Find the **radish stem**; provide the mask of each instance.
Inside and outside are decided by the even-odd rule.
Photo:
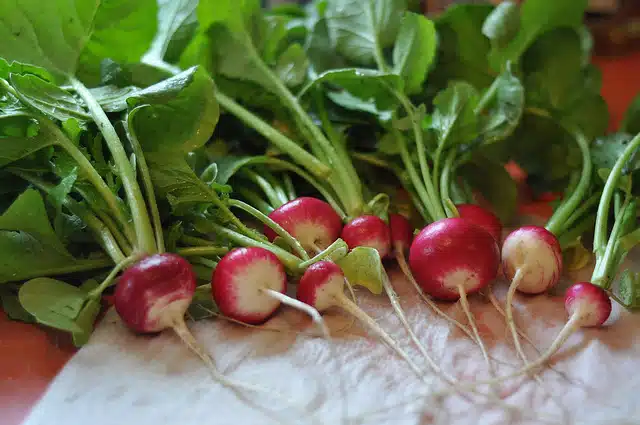
[[[318,311],[311,306],[277,291],[267,288],[261,288],[261,291],[270,296],[276,299],[282,303],[305,313],[310,316],[312,320],[319,328],[324,338],[329,339],[330,335],[329,331],[324,320]]]

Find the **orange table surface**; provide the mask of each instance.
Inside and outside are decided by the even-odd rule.
[[[14,322],[7,319],[6,315],[0,311],[0,425],[19,425],[33,405],[44,392],[51,381],[75,351],[69,340],[62,335],[37,326]],[[603,70],[603,84],[602,93],[609,105],[611,117],[610,128],[615,130],[623,116],[624,112],[636,93],[640,92],[640,58],[640,52],[621,57],[615,58],[597,58],[593,61]],[[536,205],[528,207],[527,212],[535,212]]]

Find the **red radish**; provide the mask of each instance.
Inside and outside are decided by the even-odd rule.
[[[231,381],[218,371],[213,361],[204,348],[198,343],[185,324],[184,315],[192,300],[196,286],[196,276],[189,262],[180,256],[172,253],[163,253],[145,257],[122,273],[115,290],[114,301],[115,309],[126,325],[134,331],[140,333],[157,333],[167,329],[173,329],[180,338],[205,364],[214,377],[222,384],[229,387],[243,388],[261,392],[266,390],[244,384]]]
[[[270,213],[269,217],[299,241],[303,248],[310,254],[314,255],[326,248],[338,239],[342,226],[342,220],[331,205],[319,199],[311,197],[300,197],[281,206]],[[264,233],[271,242],[278,236],[270,227],[264,226]]]
[[[409,263],[414,276],[423,290],[434,297],[446,300],[455,300],[464,295],[479,291],[495,278],[499,264],[499,252],[493,237],[481,228],[466,220],[459,218],[447,218],[435,222],[427,226],[415,237],[410,249]]]
[[[213,271],[211,284],[213,297],[222,314],[234,320],[253,325],[265,322],[276,310],[283,303],[309,314],[312,318],[322,329],[326,336],[327,332],[323,321],[318,312],[303,303],[284,294],[286,290],[287,278],[283,265],[275,254],[263,248],[257,247],[234,248],[222,258]]]
[[[428,225],[415,237],[410,249],[409,264],[416,281],[425,292],[434,297],[446,300],[460,299],[461,306],[471,326],[476,341],[480,346],[486,363],[492,371],[488,353],[483,343],[468,304],[467,295],[481,290],[496,278],[500,258],[497,244],[493,237],[481,227],[461,218],[445,218]]]
[[[478,205],[472,204],[460,204],[455,206],[459,213],[459,217],[470,221],[479,226],[492,235],[498,244],[500,245],[502,238],[502,224],[497,216],[490,211]]]
[[[389,227],[381,218],[371,215],[363,215],[352,220],[343,227],[341,237],[347,244],[350,249],[360,246],[365,247],[369,247],[377,249],[381,258],[387,257],[391,251],[391,237]]]
[[[344,289],[346,279],[340,267],[331,261],[321,261],[309,266],[298,283],[297,296],[298,300],[313,307],[318,311],[322,312],[332,307],[339,307],[355,317],[375,333],[393,350],[404,360],[408,363],[411,368],[420,378],[424,380],[424,373],[410,358],[391,336],[378,325],[376,321],[345,296]]]
[[[389,225],[392,248],[395,250],[407,251],[409,248],[413,239],[413,228],[408,219],[404,216],[399,214],[395,214],[389,214]]]

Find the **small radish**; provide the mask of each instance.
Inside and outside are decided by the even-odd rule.
[[[347,244],[350,249],[360,246],[365,247],[369,247],[377,249],[381,258],[387,257],[391,252],[391,237],[389,227],[380,217],[369,215],[363,215],[352,220],[343,227],[341,237]]]
[[[459,218],[447,218],[435,222],[425,227],[415,238],[410,248],[409,263],[414,276],[424,291],[433,296],[445,300],[456,300],[464,295],[476,292],[480,290],[496,277],[499,261],[499,251],[495,241],[491,235],[481,228],[466,220]]]
[[[408,363],[411,368],[420,378],[424,380],[424,372],[411,359],[392,337],[378,325],[376,321],[343,294],[346,279],[340,267],[331,261],[321,261],[309,266],[298,283],[297,296],[298,300],[313,307],[321,313],[332,307],[339,307],[355,317],[375,333],[393,350],[404,360]]]
[[[488,353],[481,338],[467,300],[467,294],[476,292],[484,288],[496,277],[499,264],[499,250],[494,238],[482,228],[462,218],[445,218],[426,226],[415,238],[410,248],[409,259],[410,268],[416,281],[425,292],[434,297],[445,300],[460,300],[462,308],[471,326],[476,341],[481,349],[486,363],[492,371]]]
[[[283,303],[309,314],[320,327],[326,337],[327,332],[323,321],[318,312],[307,305],[285,295],[287,283],[287,276],[282,264],[275,254],[263,248],[258,247],[234,248],[222,258],[213,271],[211,285],[213,298],[222,314],[234,320],[253,325],[260,324],[266,321],[276,310]]]
[[[408,219],[402,215],[398,214],[389,214],[389,224],[394,255],[397,262],[402,272],[412,285],[426,304],[439,316],[456,326],[463,332],[473,340],[474,337],[466,326],[449,316],[443,311],[438,306],[422,289],[416,281],[407,263],[405,254],[410,248],[413,238],[413,229]]]
[[[338,239],[342,226],[342,220],[330,204],[319,199],[311,197],[300,197],[281,206],[270,213],[268,217],[278,224],[293,236],[309,254],[314,255],[326,248]],[[271,242],[278,236],[270,227],[264,226],[264,233]]]
[[[502,237],[502,224],[497,216],[490,211],[478,205],[472,204],[457,204],[456,208],[459,214],[459,217],[470,221],[479,226],[492,235],[498,244],[500,245]]]
[[[205,364],[214,377],[222,384],[229,387],[245,388],[254,391],[266,391],[241,383],[236,383],[228,379],[218,371],[213,361],[204,348],[198,343],[185,324],[184,316],[194,296],[196,285],[196,276],[189,262],[180,256],[172,253],[162,253],[146,257],[123,272],[115,289],[114,300],[115,310],[129,328],[138,333],[158,333],[167,329],[173,329],[180,338]]]

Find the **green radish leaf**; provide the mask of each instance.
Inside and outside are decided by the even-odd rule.
[[[408,12],[404,15],[402,22],[394,47],[393,54],[393,72],[401,76],[405,82],[405,90],[407,94],[414,94],[420,92],[428,71],[433,63],[435,57],[437,40],[436,30],[433,22],[422,15]]]
[[[29,74],[25,75],[11,74],[9,80],[11,84],[16,91],[21,101],[51,118],[63,121],[73,118],[81,122],[85,122],[91,119],[90,116],[78,100],[69,92],[60,88],[54,84],[44,80],[37,76]]]
[[[619,297],[627,309],[634,311],[640,308],[640,273],[634,272],[630,270],[624,270],[619,280],[618,285]]]
[[[437,132],[439,146],[450,146],[456,144],[462,144],[470,142],[478,136],[479,123],[478,118],[475,113],[475,109],[478,104],[479,99],[479,95],[476,89],[466,82],[454,82],[447,89],[440,92],[434,100],[434,110],[431,122],[431,128]]]
[[[42,149],[57,143],[56,136],[51,131],[49,127],[40,126],[37,120],[29,115],[18,114],[10,116],[0,116],[0,144],[0,167],[3,167],[11,163],[24,158]]]
[[[316,86],[326,83],[340,87],[342,92],[332,92],[328,94],[332,101],[348,109],[353,109],[367,112],[390,111],[395,109],[399,101],[393,92],[402,92],[402,80],[398,75],[380,72],[375,70],[351,68],[326,71],[305,86],[297,96],[302,99]]]
[[[577,28],[582,25],[588,0],[557,1],[553,0],[525,0],[520,9],[520,28],[514,38],[504,47],[494,45],[490,53],[489,59],[493,69],[500,72],[508,62],[517,63],[521,56],[534,41],[540,36],[555,28],[568,27]]]
[[[490,39],[492,44],[499,47],[504,47],[512,40],[519,30],[520,24],[520,12],[518,6],[511,1],[504,1],[496,6],[494,10],[487,17],[482,27],[482,32],[486,37]]]
[[[384,269],[378,252],[375,248],[363,247],[356,247],[349,252],[346,257],[336,262],[342,269],[348,281],[353,285],[359,285],[364,287],[374,294],[381,294],[383,289],[382,283],[384,278]]]
[[[490,40],[481,33],[483,23],[494,8],[489,4],[457,4],[452,5],[436,18],[435,22],[438,35],[438,51],[436,59],[437,64],[429,75],[429,84],[426,88],[428,95],[434,95],[438,91],[446,88],[450,81],[460,80],[465,81],[478,88],[483,88],[489,86],[494,78],[489,66],[487,57],[490,50]]]
[[[50,82],[55,82],[55,77],[44,68],[24,63],[13,61],[10,63],[1,57],[0,58],[0,78],[7,80],[11,74],[26,75],[33,75],[39,77],[44,80]]]
[[[20,303],[18,296],[9,292],[0,294],[0,299],[2,303],[2,308],[9,318],[13,320],[16,320],[28,323],[36,323],[35,317],[28,312],[24,308]]]
[[[481,118],[481,133],[484,139],[483,143],[487,144],[502,140],[511,135],[519,123],[523,113],[525,104],[525,91],[519,79],[512,73],[510,69],[506,69],[493,83],[497,86],[494,98],[483,108],[484,114]]]
[[[27,0],[19,2],[12,0],[1,0],[0,8],[3,12],[3,18],[0,24],[0,37],[3,41],[0,45],[0,57],[25,63],[31,64],[64,74],[71,74],[75,71],[79,56],[88,40],[99,4],[96,0],[92,2],[82,0],[52,1],[42,2],[38,0]]]
[[[606,136],[597,138],[593,143],[591,149],[591,156],[594,167],[597,170],[602,169],[611,170],[620,156],[621,156],[627,145],[631,140],[632,136],[625,133],[613,133]],[[636,158],[626,164],[623,170],[623,174],[628,174],[640,167],[640,158]],[[608,170],[605,175],[608,176],[609,172]]]
[[[348,66],[346,59],[335,53],[335,44],[329,33],[327,24],[327,20],[323,18],[318,20],[314,25],[309,36],[306,48],[312,71],[311,76],[317,79],[317,75],[327,70],[345,68]]]
[[[366,209],[366,213],[380,217],[384,220],[388,220],[388,212],[390,204],[390,200],[389,196],[385,193],[380,193],[371,199],[371,201],[367,204]]]
[[[96,85],[100,82],[102,60],[106,58],[121,63],[134,63],[138,61],[148,48],[154,38],[157,28],[157,21],[148,17],[158,14],[156,0],[139,0],[132,2],[125,0],[103,0],[96,2],[99,6],[96,12],[85,44],[78,61],[78,69],[76,73],[88,84]],[[61,4],[61,0],[55,0]]]
[[[137,94],[140,90],[136,87],[132,86],[118,87],[114,85],[106,85],[90,89],[91,93],[106,113],[120,112],[127,109],[127,99]]]
[[[149,49],[144,55],[143,60],[152,63],[163,59],[170,63],[174,63],[178,61],[180,55],[184,50],[196,32],[198,24],[196,12],[198,4],[198,0],[157,0],[157,6],[158,10],[157,17],[157,31]]]
[[[201,67],[193,67],[173,77],[135,93],[126,100],[130,109],[128,122],[129,130],[133,129],[139,141],[145,152],[180,151],[185,153],[200,148],[209,140],[218,121],[219,113],[219,108],[214,96],[214,85],[211,79]]]
[[[12,281],[18,281],[35,274],[74,264],[76,261],[66,249],[56,235],[49,222],[42,197],[37,190],[29,189],[16,199],[0,218],[0,267],[0,283]]]
[[[291,44],[279,57],[275,67],[275,71],[278,76],[285,84],[287,86],[292,88],[300,86],[304,81],[307,73],[308,61],[304,49],[298,44]]]
[[[457,173],[461,176],[491,204],[493,211],[500,219],[504,223],[508,223],[516,212],[518,196],[518,189],[516,184],[502,165],[489,159],[477,155],[473,160],[462,165]]]
[[[87,300],[75,319],[75,323],[79,329],[71,333],[75,347],[81,347],[87,343],[94,329],[94,324],[97,317],[101,310],[101,305],[99,299],[97,300],[90,298]]]
[[[336,42],[336,51],[356,64],[365,65],[372,65],[379,59],[375,56],[381,56],[384,49],[391,47],[396,40],[402,20],[403,14],[407,8],[406,0],[327,0],[325,14],[330,34]]]
[[[148,153],[146,158],[152,181],[158,197],[166,199],[171,206],[174,214],[181,215],[195,205],[212,203],[215,195],[214,189],[198,178],[189,166],[181,152],[164,152],[160,153]],[[213,185],[220,193],[227,193],[231,188],[227,186]]]
[[[567,271],[575,271],[580,270],[587,266],[593,257],[593,254],[590,250],[586,249],[582,242],[582,238],[578,237],[575,241],[571,243],[562,249],[563,261],[563,267],[565,267]]]
[[[640,133],[640,93],[633,100],[626,111],[621,125],[620,131],[632,134],[636,134]]]
[[[85,303],[87,293],[76,287],[61,281],[49,278],[42,277],[30,280],[26,282],[20,287],[19,294],[19,299],[22,306],[40,323],[55,328],[67,331],[76,332],[80,332],[81,328],[74,322]]]

